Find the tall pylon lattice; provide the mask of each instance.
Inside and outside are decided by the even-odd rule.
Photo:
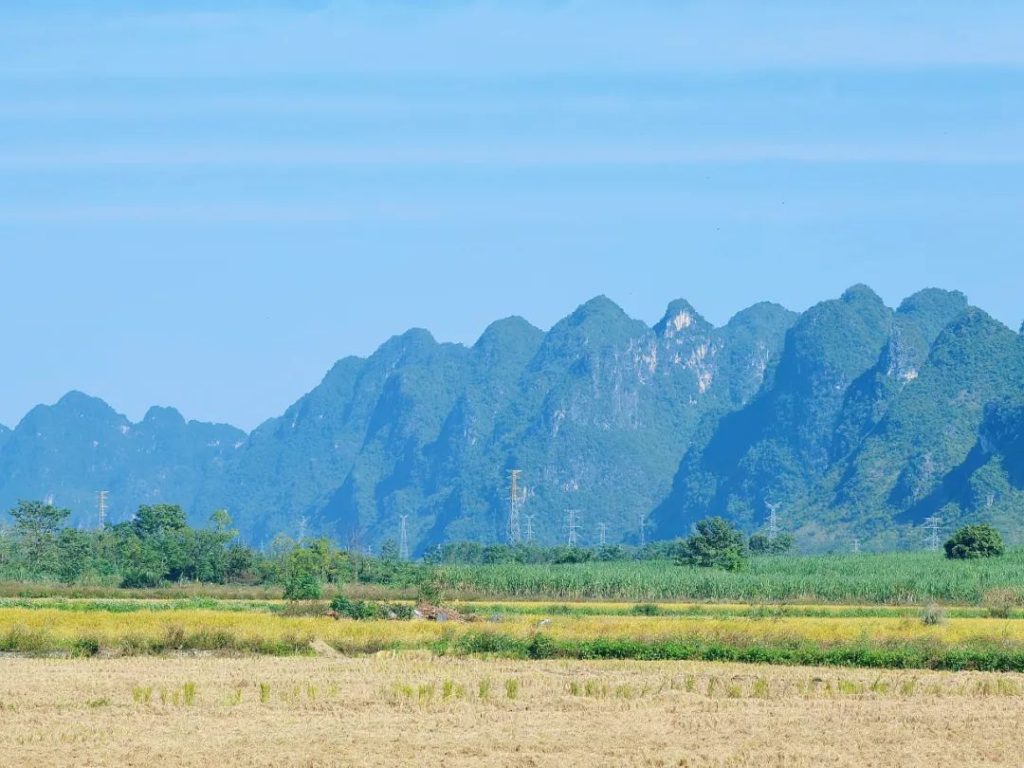
[[[98,493],[98,527],[101,531],[105,528],[107,509],[107,504],[109,495],[109,491],[105,490],[100,490]]]
[[[507,535],[510,544],[518,544],[522,541],[521,520],[521,512],[526,496],[525,488],[520,488],[520,483],[522,476],[522,470],[514,469],[509,471],[510,480],[509,497],[509,511]]]
[[[603,522],[598,524],[599,540],[599,546],[604,547],[607,543],[607,524]]]
[[[641,512],[639,515],[639,546],[642,550],[646,545],[646,530],[647,522],[645,514]]]
[[[567,518],[568,538],[567,536],[568,546],[573,547],[577,546],[578,542],[578,524],[580,511],[577,509],[566,509]]]
[[[409,561],[410,557],[409,543],[408,536],[408,527],[407,523],[408,519],[408,515],[400,515],[400,559]]]
[[[529,544],[533,543],[534,536],[533,527],[533,521],[534,515],[525,515],[526,523],[526,528],[525,541]]]
[[[928,532],[928,536],[927,545],[929,550],[936,551],[940,550],[940,533],[942,522],[941,517],[933,515],[925,519],[925,528]]]
[[[764,503],[769,511],[768,522],[768,530],[767,534],[770,541],[774,541],[778,537],[779,528],[777,511],[780,505],[779,503],[774,503],[770,502],[766,499]]]
[[[855,555],[860,553],[860,540],[858,537],[854,537],[852,541],[852,551]]]

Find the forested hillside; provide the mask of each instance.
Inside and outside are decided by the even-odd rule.
[[[96,525],[96,491],[110,490],[110,520],[126,519],[139,504],[181,502],[197,524],[225,507],[249,542],[266,543],[276,534],[321,533],[360,549],[396,537],[404,515],[414,553],[450,540],[505,540],[507,470],[523,469],[529,527],[540,544],[565,540],[567,508],[579,510],[579,543],[597,543],[600,523],[611,542],[652,538],[682,536],[702,516],[723,515],[752,533],[765,525],[768,503],[777,504],[783,525],[804,549],[893,548],[919,546],[921,521],[937,513],[948,527],[961,520],[995,521],[1012,541],[1024,540],[1024,343],[1019,335],[969,304],[961,293],[929,289],[908,298],[894,311],[867,287],[857,286],[798,315],[772,303],[757,304],[716,328],[685,301],[674,301],[653,327],[632,318],[606,297],[593,298],[545,333],[519,317],[497,321],[471,346],[438,342],[425,330],[415,329],[387,341],[370,358],[345,358],[291,408],[247,434],[230,426],[187,422],[172,408],[154,408],[136,425],[97,399],[77,393],[31,411],[13,431],[0,427],[0,504],[7,509],[19,498],[47,498],[72,509],[76,525]]]

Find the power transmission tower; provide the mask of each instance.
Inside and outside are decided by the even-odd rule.
[[[577,546],[578,539],[577,530],[579,511],[578,509],[567,509],[566,513],[568,517],[568,546],[573,547]]]
[[[860,554],[860,539],[854,536],[852,544],[852,550],[854,554]]]
[[[408,527],[407,525],[408,515],[400,515],[400,559],[409,561],[410,557],[408,535]]]
[[[607,524],[602,522],[598,524],[599,536],[599,545],[602,547],[606,546]]]
[[[778,519],[777,510],[781,504],[777,503],[772,503],[766,500],[764,502],[769,511],[768,526],[768,537],[770,541],[774,541],[778,534]]]
[[[942,520],[939,516],[932,515],[925,520],[925,529],[929,532],[928,541],[928,549],[934,551],[938,551],[940,547],[940,532]]]
[[[105,528],[106,515],[107,511],[107,503],[109,491],[105,490],[100,490],[98,493],[98,513],[99,529],[101,530]]]
[[[522,506],[525,500],[525,489],[520,489],[519,484],[522,474],[522,470],[514,469],[509,471],[510,479],[508,528],[508,539],[510,544],[519,544],[522,540],[520,519]]]
[[[642,550],[646,545],[646,535],[645,531],[647,522],[643,513],[640,513],[639,518],[639,546]]]
[[[526,535],[525,540],[528,544],[533,542],[533,521],[534,515],[526,515]]]
[[[308,522],[308,518],[306,516],[302,516],[299,520],[298,539],[299,544],[305,540]]]

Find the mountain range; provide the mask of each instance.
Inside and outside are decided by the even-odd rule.
[[[546,332],[517,317],[496,321],[472,346],[439,342],[419,328],[388,340],[369,358],[342,358],[311,392],[249,434],[227,425],[187,421],[173,408],[154,408],[135,424],[98,399],[73,391],[52,406],[37,406],[12,430],[0,426],[0,507],[7,509],[20,498],[49,498],[72,509],[75,525],[97,525],[96,491],[110,491],[110,520],[127,519],[139,503],[173,502],[185,505],[193,522],[203,522],[215,508],[227,508],[245,538],[258,545],[278,534],[325,534],[344,544],[365,548],[396,536],[404,515],[414,553],[448,540],[502,541],[507,537],[508,471],[521,468],[526,491],[522,524],[540,544],[566,541],[567,509],[579,510],[579,541],[594,544],[602,523],[609,543],[682,536],[702,517],[721,514],[750,532],[764,529],[769,504],[804,551],[921,547],[923,521],[937,515],[944,530],[965,521],[984,520],[997,524],[1011,542],[1024,541],[1024,338],[975,307],[961,293],[927,288],[892,310],[866,286],[857,286],[800,314],[771,303],[756,304],[716,328],[685,301],[674,301],[654,327],[630,317],[607,297],[593,298]]]

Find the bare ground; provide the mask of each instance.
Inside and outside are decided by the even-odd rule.
[[[602,662],[539,662],[438,658],[418,653],[370,657],[242,658],[0,659],[0,764],[7,766],[445,766],[919,766],[1021,765],[1019,735],[1024,724],[1024,675],[908,672],[680,663]]]

